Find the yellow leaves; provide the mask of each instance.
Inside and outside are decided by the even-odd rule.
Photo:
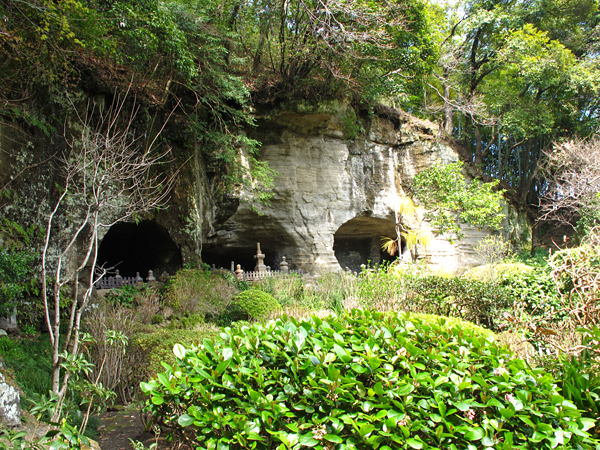
[[[410,230],[401,234],[406,239],[406,243],[409,247],[413,247],[419,245],[426,247],[431,243],[432,237],[430,230],[425,228],[421,228],[416,230]]]
[[[425,214],[425,210],[423,207],[415,205],[413,201],[410,197],[404,196],[403,197],[397,196],[394,206],[397,218],[397,221],[402,221],[402,219],[413,221],[422,222]]]
[[[397,196],[395,204],[395,209],[398,215],[412,216],[416,215],[418,207],[414,203],[411,198],[405,196],[403,197]]]
[[[399,225],[404,230],[401,234],[405,241],[408,247],[413,247],[418,245],[427,246],[430,244],[432,237],[430,230],[424,225],[425,208],[415,205],[412,199],[406,196],[402,197],[398,196],[394,204],[397,221]],[[398,251],[398,245],[397,240],[393,240],[389,238],[383,237],[381,239],[386,241],[382,245],[382,249],[392,255]]]
[[[390,255],[395,255],[398,251],[398,245],[397,240],[390,238],[386,236],[381,236],[381,240],[383,241],[381,248],[382,250]]]

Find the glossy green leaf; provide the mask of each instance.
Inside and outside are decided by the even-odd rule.
[[[422,448],[423,447],[423,443],[422,442],[418,440],[413,438],[408,438],[410,439],[406,439],[406,444],[407,444],[412,448],[417,450]]]
[[[194,423],[194,418],[193,418],[187,414],[182,414],[178,419],[177,421],[179,425],[185,427],[190,425]]]

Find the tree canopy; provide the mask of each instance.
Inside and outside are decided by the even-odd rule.
[[[461,141],[472,161],[485,174],[500,180],[505,188],[513,191],[517,200],[524,206],[537,205],[540,193],[547,189],[547,181],[538,169],[555,142],[575,136],[589,136],[597,132],[599,123],[597,99],[600,86],[600,73],[597,56],[598,42],[598,2],[594,0],[579,2],[567,0],[501,1],[463,1],[458,7],[438,11],[438,16],[447,18],[438,29],[438,46],[440,57],[428,84],[429,95],[428,114],[438,118],[447,134]]]
[[[446,7],[424,0],[225,0],[166,0],[5,0],[0,7],[0,120],[32,127],[48,134],[57,126],[61,110],[80,94],[105,93],[132,85],[132,91],[155,111],[175,111],[182,119],[184,145],[207,152],[220,162],[220,183],[225,187],[253,180],[253,187],[268,187],[274,174],[255,157],[260,143],[246,137],[243,129],[254,124],[249,107],[254,100],[265,102],[298,98],[316,102],[322,99],[346,97],[364,106],[378,101],[439,122],[447,137],[457,139],[481,174],[496,179],[521,205],[533,207],[549,186],[541,167],[555,142],[594,135],[599,125],[600,66],[598,61],[600,13],[597,0],[465,0]],[[240,147],[251,150],[247,167],[237,164]]]

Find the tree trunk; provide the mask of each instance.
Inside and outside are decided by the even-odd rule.
[[[474,161],[475,165],[480,167],[483,163],[482,146],[481,131],[480,133],[479,125],[473,122],[474,133],[475,137],[475,144]]]
[[[530,253],[531,257],[535,257],[535,254],[538,246],[539,240],[539,222],[537,222],[532,226],[531,243],[531,249]]]
[[[443,79],[443,94],[445,103],[444,106],[444,131],[446,136],[450,137],[453,135],[454,123],[453,108],[450,102],[450,90],[448,81],[449,77],[449,72],[448,68],[444,68]]]

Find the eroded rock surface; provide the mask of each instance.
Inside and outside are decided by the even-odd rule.
[[[227,268],[230,264],[219,256],[225,254],[248,270],[253,270],[252,253],[257,241],[261,243],[268,265],[277,268],[282,256],[286,256],[291,267],[309,272],[345,268],[360,270],[360,263],[378,263],[387,258],[380,249],[382,236],[395,237],[394,206],[398,197],[406,194],[405,189],[416,174],[438,162],[448,163],[459,161],[458,153],[448,144],[436,138],[437,128],[432,123],[398,115],[390,117],[374,116],[364,137],[350,139],[343,119],[350,114],[338,105],[335,112],[277,112],[259,118],[255,139],[262,141],[261,158],[269,162],[270,167],[279,173],[270,206],[261,208],[261,217],[245,203],[225,222],[216,226],[205,242],[203,257],[209,264],[213,258]],[[482,263],[482,258],[472,249],[489,231],[465,227],[466,238],[454,244],[437,237],[429,247],[420,251],[429,262],[450,270]]]
[[[6,382],[2,373],[0,373],[0,426],[13,427],[19,426],[21,423],[21,416],[20,397],[18,391],[12,386]]]
[[[141,236],[143,226],[150,225],[164,234],[164,242],[152,237],[151,243],[130,249],[117,238],[108,250],[103,247],[100,265],[130,267],[131,276],[147,271],[140,260],[148,261],[155,273],[173,272],[186,263],[201,261],[229,269],[233,261],[250,271],[255,267],[254,255],[257,241],[261,243],[267,265],[277,270],[282,257],[286,256],[292,269],[302,269],[306,272],[343,269],[360,270],[360,265],[369,262],[375,264],[389,258],[381,252],[381,236],[395,237],[394,207],[398,198],[407,194],[407,188],[415,174],[438,162],[449,163],[459,160],[459,154],[451,144],[439,138],[436,125],[390,109],[380,108],[371,114],[359,114],[347,103],[338,101],[319,105],[285,105],[275,108],[257,107],[257,127],[248,131],[249,136],[261,142],[260,158],[278,173],[270,206],[260,207],[261,216],[248,204],[224,191],[215,178],[217,170],[197,143],[173,141],[174,166],[165,170],[179,173],[167,208],[144,214],[139,225],[121,224],[110,230],[103,229],[99,237],[109,243],[111,234],[130,225]],[[41,134],[33,142],[21,143],[5,128],[0,132],[0,170],[0,180],[7,183],[15,173],[23,173],[11,185],[20,200],[2,205],[3,215],[24,225],[36,224],[45,225],[56,196],[56,164],[36,164],[51,157],[53,148]],[[466,228],[464,240],[454,243],[437,237],[428,248],[419,252],[428,261],[450,271],[483,262],[473,248],[488,231]],[[510,211],[505,230],[512,238],[521,238],[529,232],[522,216]],[[70,223],[57,223],[58,241],[66,239],[74,232]],[[68,262],[74,268],[80,263],[75,252]],[[175,123],[166,139],[178,136]],[[127,243],[137,241],[121,233]],[[109,223],[113,211],[105,211]],[[155,251],[149,256],[143,252],[149,249]],[[31,171],[24,169],[33,163]]]

